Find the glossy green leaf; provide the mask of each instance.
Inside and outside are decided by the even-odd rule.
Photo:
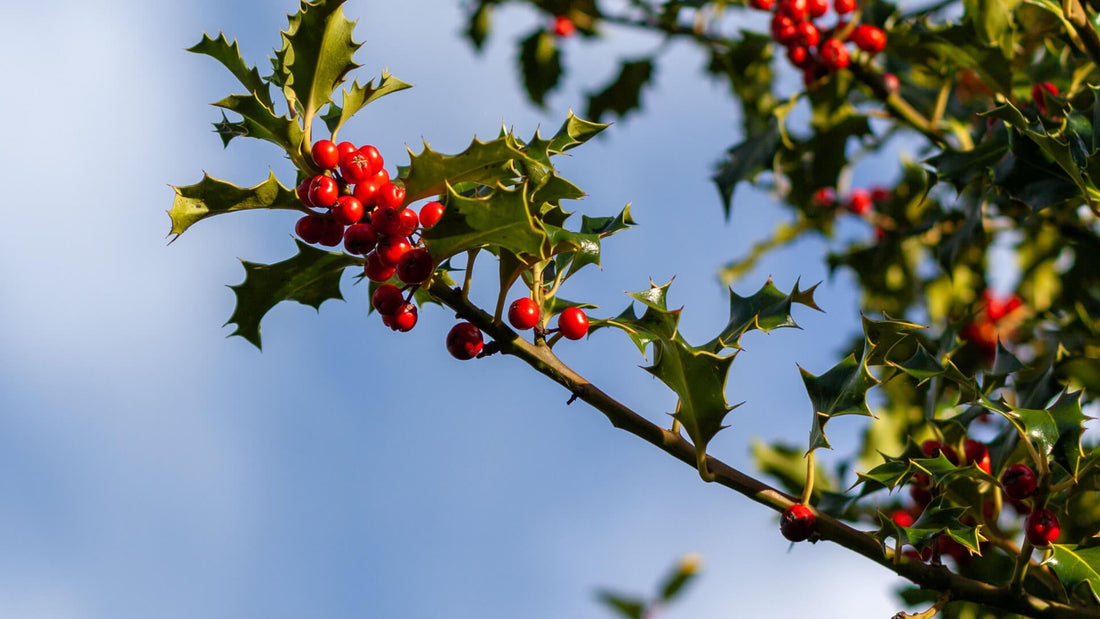
[[[501,247],[519,256],[546,257],[547,235],[532,217],[527,204],[524,188],[511,190],[499,187],[486,196],[474,198],[461,196],[450,189],[447,198],[447,207],[441,221],[423,235],[425,245],[435,260],[439,261],[465,251],[482,247]]]
[[[610,125],[590,121],[579,118],[571,110],[565,120],[554,136],[550,139],[548,149],[551,154],[563,153],[584,143],[596,136]]]
[[[334,138],[343,124],[364,107],[386,95],[413,87],[412,85],[397,79],[384,70],[379,78],[379,82],[376,87],[373,79],[364,85],[359,85],[357,81],[353,82],[350,90],[344,88],[340,106],[335,103],[330,104],[330,108],[323,118],[331,134]]]
[[[821,311],[812,298],[816,285],[804,291],[800,290],[797,281],[791,294],[782,293],[770,279],[757,292],[747,297],[742,297],[729,288],[730,304],[730,318],[727,325],[715,339],[703,348],[713,348],[716,352],[724,348],[737,348],[741,337],[747,332],[756,329],[767,332],[777,328],[788,327],[799,328],[790,312],[793,304],[797,303]]]
[[[511,174],[504,171],[502,167],[513,159],[534,166],[541,165],[521,150],[508,135],[488,142],[474,139],[464,151],[455,155],[446,155],[433,151],[425,141],[423,149],[419,154],[410,153],[410,164],[404,174],[404,182],[406,190],[406,203],[412,203],[418,200],[446,193],[448,184],[453,187],[468,182],[491,187],[511,180]]]
[[[198,184],[187,186],[173,187],[176,194],[171,208],[168,212],[172,221],[172,228],[169,234],[177,237],[198,221],[211,216],[234,211],[262,208],[300,210],[302,206],[294,191],[283,186],[271,172],[264,182],[253,187],[245,188],[205,175]]]
[[[223,64],[241,83],[250,93],[255,95],[263,105],[270,107],[272,103],[268,83],[264,81],[255,67],[248,66],[241,54],[237,41],[229,42],[223,33],[219,33],[216,39],[204,34],[201,41],[186,51],[211,56]]]
[[[241,261],[246,271],[246,278],[242,283],[231,287],[236,295],[236,308],[226,324],[235,324],[236,328],[231,335],[239,335],[261,349],[260,325],[261,319],[269,310],[282,301],[296,301],[319,310],[321,304],[328,299],[343,299],[340,289],[340,280],[343,272],[347,267],[360,264],[360,260],[342,253],[329,252],[314,248],[296,239],[298,254],[288,260],[269,265]]]
[[[1084,545],[1074,545],[1052,544],[1052,554],[1044,563],[1052,568],[1064,586],[1067,592],[1073,592],[1082,586],[1086,587],[1091,598],[1100,604],[1100,548],[1095,539]]]
[[[916,547],[921,547],[930,543],[942,534],[946,534],[976,555],[981,555],[979,543],[985,539],[977,527],[965,525],[960,522],[960,518],[965,514],[965,508],[949,506],[942,498],[938,498],[923,510],[921,515],[911,527],[904,527],[905,542]]]
[[[926,328],[921,325],[906,321],[890,319],[877,320],[862,316],[862,324],[864,335],[864,357],[868,366],[883,365],[895,360],[900,356],[907,354],[914,349],[917,332]]]
[[[235,112],[241,116],[243,121],[233,124],[237,135],[270,141],[284,149],[299,166],[303,165],[299,152],[304,139],[303,131],[298,122],[288,117],[276,115],[270,106],[265,105],[257,96],[253,95],[232,95],[213,104],[218,107]]]
[[[821,447],[830,447],[824,431],[826,423],[835,416],[850,415],[873,416],[866,403],[866,392],[877,383],[864,364],[853,355],[850,355],[821,376],[816,376],[799,367],[801,374],[814,411],[814,417],[809,444],[809,452]]]
[[[350,71],[360,66],[352,58],[361,45],[352,40],[354,22],[347,20],[342,9],[343,0],[318,0],[314,3],[303,0],[298,13],[288,17],[288,28],[282,32],[283,46],[275,53],[288,106],[304,116],[308,126],[316,113],[331,100],[332,95],[341,85]]]

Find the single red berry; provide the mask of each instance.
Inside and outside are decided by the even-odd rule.
[[[827,13],[829,8],[828,0],[809,0],[808,5],[809,13],[812,18],[816,18],[821,17]]]
[[[804,69],[813,64],[813,58],[807,47],[799,45],[795,45],[787,48],[787,58],[793,66]]]
[[[884,31],[876,26],[868,24],[859,24],[850,35],[850,40],[856,44],[860,49],[872,55],[880,52],[885,48],[886,42],[886,35]]]
[[[376,246],[375,252],[383,263],[389,266],[395,267],[403,255],[412,249],[411,245],[406,238],[395,236],[388,236],[379,240]]]
[[[1022,300],[1018,295],[1013,294],[1006,298],[1002,298],[996,295],[994,291],[988,289],[983,292],[983,301],[986,313],[990,320],[997,322],[1012,312],[1022,306]]]
[[[376,172],[372,169],[370,159],[358,151],[355,151],[342,158],[339,165],[340,173],[346,182],[353,184],[357,184],[370,178]]]
[[[815,191],[812,197],[812,200],[815,206],[822,208],[831,208],[835,206],[836,202],[836,193],[834,189],[830,187],[821,187]]]
[[[797,32],[796,43],[801,46],[806,47],[815,47],[820,41],[820,33],[817,27],[811,21],[801,21],[796,26]]]
[[[344,245],[347,252],[352,254],[363,255],[373,250],[377,242],[377,233],[369,223],[357,223],[350,226],[345,230],[344,237]]]
[[[750,0],[750,5],[754,8],[759,10],[770,11],[774,6],[776,0]]]
[[[311,153],[311,157],[314,163],[320,168],[324,170],[329,170],[334,169],[338,166],[340,156],[336,144],[329,140],[323,139],[318,141],[312,146]]]
[[[1058,88],[1050,82],[1040,82],[1033,85],[1030,92],[1032,100],[1034,101],[1040,113],[1044,115],[1047,113],[1046,95],[1057,96],[1059,92]]]
[[[1060,527],[1058,519],[1054,512],[1045,508],[1031,512],[1025,521],[1025,534],[1028,541],[1035,547],[1044,548],[1056,541],[1060,533]]]
[[[384,160],[378,149],[372,145],[364,145],[356,151],[362,156],[366,158],[369,163],[370,173],[372,175],[377,174],[384,166]]]
[[[401,227],[399,234],[405,236],[411,236],[416,230],[420,224],[416,211],[410,208],[405,208],[398,211],[398,214]]]
[[[384,315],[393,314],[405,303],[401,290],[394,285],[390,284],[382,284],[373,292],[371,302],[375,310]]]
[[[426,248],[420,247],[411,249],[402,255],[396,265],[396,274],[401,281],[407,284],[422,284],[431,276],[434,270],[434,264],[431,256]]]
[[[914,524],[915,520],[912,514],[905,510],[896,510],[890,515],[893,522],[902,527],[910,527]]]
[[[402,236],[403,225],[398,211],[392,207],[384,207],[380,206],[371,213],[371,223],[380,234],[395,236]]]
[[[984,443],[971,439],[966,439],[964,443],[964,453],[967,464],[973,464],[986,473],[991,475],[991,460],[988,448]]]
[[[340,244],[343,240],[344,226],[330,217],[322,218],[323,225],[321,237],[319,241],[320,245],[328,247],[334,247]]]
[[[830,38],[820,44],[818,55],[822,65],[831,71],[838,71],[847,67],[850,60],[850,56],[848,51],[843,42],[834,38]]]
[[[340,194],[338,185],[335,179],[329,176],[323,174],[313,177],[309,185],[308,196],[311,203],[318,208],[330,208],[336,201]]]
[[[809,538],[814,532],[816,525],[816,518],[811,509],[801,504],[794,504],[786,509],[783,513],[780,520],[780,529],[783,536],[793,542],[803,541]]]
[[[1001,484],[1005,495],[1010,499],[1018,501],[1025,499],[1033,495],[1037,486],[1037,479],[1033,470],[1025,464],[1017,463],[1006,468],[1001,476]]]
[[[558,315],[558,327],[564,337],[571,340],[578,340],[584,337],[587,333],[589,325],[588,318],[582,310],[576,307],[567,307]]]
[[[892,73],[887,73],[883,75],[883,83],[889,93],[896,93],[900,88],[900,81],[896,74]]]
[[[857,3],[856,0],[834,0],[834,9],[837,14],[842,15],[850,13],[854,11]]]
[[[513,327],[522,331],[533,328],[539,321],[541,313],[540,309],[533,299],[529,297],[522,297],[515,300],[510,306],[508,312],[508,320]]]
[[[420,210],[419,215],[419,221],[421,226],[426,229],[434,227],[442,218],[445,208],[443,204],[437,201],[427,202]]]
[[[847,207],[849,211],[858,215],[863,215],[869,213],[873,207],[873,201],[870,192],[865,189],[858,188],[852,190],[849,196]]]
[[[339,157],[339,161],[341,161],[347,156],[356,151],[356,147],[353,143],[348,141],[344,141],[337,144],[337,152]]]
[[[569,17],[563,16],[556,16],[554,20],[553,29],[555,34],[560,37],[570,37],[575,33],[576,27],[573,21]]]
[[[387,170],[383,169],[378,170],[375,174],[370,177],[370,180],[374,181],[379,188],[388,183],[391,179],[390,175]]]
[[[332,211],[334,219],[343,225],[351,225],[359,222],[364,213],[364,208],[362,203],[352,195],[345,195],[337,198],[336,203],[333,207]]]
[[[404,202],[406,195],[406,191],[404,186],[389,182],[379,187],[376,199],[378,206],[383,207],[389,207],[395,209],[399,209]]]
[[[299,219],[295,225],[295,232],[303,241],[309,244],[317,244],[321,239],[324,228],[324,221],[321,217],[307,215]]]
[[[376,282],[385,282],[392,278],[396,271],[395,267],[383,263],[376,251],[371,251],[366,257],[364,272],[366,277],[370,280]]]
[[[418,318],[418,309],[413,303],[405,303],[391,315],[383,315],[383,322],[392,329],[399,332],[408,332],[416,325]]]
[[[808,0],[779,0],[777,9],[777,13],[784,15],[797,22],[807,19],[809,15],[809,5]]]
[[[446,348],[453,357],[460,360],[468,360],[477,356],[483,348],[484,344],[482,333],[476,326],[468,322],[460,322],[450,330],[446,338]]]
[[[921,450],[928,458],[936,458],[942,453],[946,459],[953,464],[958,465],[959,461],[958,455],[955,449],[949,445],[945,445],[939,441],[930,439],[925,441],[921,445]]]
[[[310,186],[313,180],[313,177],[308,177],[303,179],[296,189],[296,194],[302,204],[308,207],[316,207],[309,198],[309,192]]]
[[[892,197],[892,192],[888,189],[880,185],[871,187],[869,195],[874,204],[881,204],[889,201]]]

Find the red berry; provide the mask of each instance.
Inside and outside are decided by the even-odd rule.
[[[842,15],[850,13],[854,11],[856,7],[856,0],[834,0],[834,10],[838,15]]]
[[[403,255],[412,249],[411,244],[404,237],[388,236],[378,241],[375,251],[382,263],[390,266],[395,267]]]
[[[371,251],[366,258],[364,270],[365,276],[370,280],[376,282],[385,282],[392,278],[396,271],[395,267],[383,263],[376,251]]]
[[[426,229],[434,227],[442,218],[445,208],[441,202],[433,201],[422,206],[419,213],[419,221],[421,226]]]
[[[383,322],[393,330],[401,332],[408,332],[416,325],[418,318],[418,311],[416,306],[411,303],[405,303],[391,315],[383,315]]]
[[[558,328],[564,337],[571,340],[578,340],[584,337],[587,333],[589,325],[588,319],[584,312],[576,307],[568,307],[559,314],[558,319]]]
[[[860,215],[863,215],[871,211],[873,207],[873,201],[869,192],[865,189],[853,189],[850,194],[847,207],[850,212]]]
[[[983,293],[983,301],[985,305],[985,311],[990,320],[997,322],[1015,310],[1022,306],[1022,300],[1018,295],[1014,294],[1006,298],[1000,298],[991,290],[986,289]]]
[[[1058,519],[1054,512],[1048,509],[1039,509],[1029,514],[1025,522],[1025,534],[1028,541],[1035,547],[1044,548],[1056,541],[1060,533],[1060,527]]]
[[[324,221],[321,217],[307,215],[299,219],[295,225],[295,232],[303,241],[309,244],[315,244],[320,241],[324,228]]]
[[[398,211],[391,207],[382,207],[380,206],[371,213],[371,223],[380,234],[395,236],[400,236],[403,229],[403,225]]]
[[[308,196],[311,203],[315,206],[321,208],[329,208],[334,204],[339,196],[339,187],[335,179],[329,176],[321,174],[316,176],[311,180],[308,191]]]
[[[959,462],[958,454],[953,447],[944,444],[937,440],[926,440],[921,445],[922,452],[929,458],[936,458],[942,453],[946,459],[957,466]]]
[[[531,329],[538,324],[541,314],[540,309],[533,299],[526,297],[522,297],[515,300],[510,306],[508,312],[508,320],[516,329],[523,330]]]
[[[372,169],[370,159],[358,151],[354,151],[341,159],[339,166],[340,172],[345,181],[352,184],[357,184],[370,178],[376,172]]]
[[[812,22],[806,21],[801,21],[796,26],[797,32],[796,43],[801,46],[806,47],[815,47],[820,41],[820,33],[818,29]]]
[[[565,16],[556,16],[554,20],[553,28],[556,35],[560,37],[567,37],[571,36],[575,33],[576,27],[573,21],[569,18]]]
[[[911,527],[915,521],[913,515],[905,510],[896,510],[890,515],[893,522],[902,527]]]
[[[1040,113],[1044,115],[1047,113],[1046,94],[1053,96],[1060,94],[1058,88],[1050,82],[1041,82],[1033,85],[1031,89],[1031,98],[1035,103]]]
[[[373,250],[377,242],[377,233],[369,223],[357,223],[350,226],[345,230],[344,237],[344,243],[345,249],[348,253],[362,255],[367,253]]]
[[[844,69],[848,66],[850,59],[849,53],[843,42],[834,38],[829,38],[820,45],[818,54],[821,64],[831,71],[836,71]]]
[[[1037,478],[1031,467],[1021,463],[1008,466],[1001,476],[1001,484],[1005,494],[1009,498],[1018,501],[1025,499],[1033,495],[1037,486]]]
[[[375,174],[370,177],[370,180],[376,183],[379,188],[387,183],[391,180],[389,173],[384,169],[379,169]]]
[[[887,73],[883,75],[883,82],[888,92],[893,93],[897,92],[900,88],[900,81],[896,74],[892,73]]]
[[[359,222],[364,213],[364,208],[362,203],[353,196],[348,195],[338,197],[332,211],[334,219],[343,225],[351,225]]]
[[[885,48],[886,42],[886,35],[883,30],[875,26],[867,24],[859,24],[850,35],[850,40],[856,44],[860,49],[872,55],[880,52]]]
[[[808,0],[780,0],[777,9],[777,13],[784,15],[797,22],[804,20],[809,16],[809,11]]]
[[[964,443],[964,453],[967,464],[973,464],[986,473],[991,475],[991,458],[987,446],[982,442],[971,439],[967,439]]]
[[[817,18],[827,14],[829,6],[828,0],[809,0],[808,5],[809,13],[812,18]]]
[[[404,208],[398,212],[401,228],[398,234],[405,236],[409,236],[414,233],[420,224],[419,219],[415,211],[410,208]]]
[[[353,191],[353,196],[357,198],[363,204],[365,209],[373,208],[376,204],[376,200],[379,184],[372,178],[355,184]]]
[[[323,224],[321,236],[319,244],[329,247],[334,247],[340,244],[343,240],[344,226],[330,217],[321,218]]]
[[[384,166],[384,159],[376,147],[372,145],[365,145],[358,149],[358,153],[367,159],[370,165],[371,175],[378,173]]]
[[[814,532],[816,524],[816,518],[810,508],[801,504],[794,504],[786,509],[781,516],[780,529],[783,536],[793,542],[803,541],[809,538]]]
[[[347,156],[356,151],[356,146],[351,142],[345,141],[337,144],[337,150],[340,162]]]
[[[750,0],[750,5],[754,8],[759,10],[770,11],[773,7],[775,3],[775,0]]]
[[[324,170],[329,170],[334,169],[339,165],[340,156],[337,145],[330,140],[323,139],[316,142],[311,149],[311,157],[314,163],[320,168]]]
[[[797,25],[795,21],[789,17],[776,12],[771,22],[771,31],[773,39],[777,42],[783,45],[790,45],[794,43],[798,35]]]
[[[891,191],[885,187],[878,185],[871,187],[869,196],[874,204],[881,204],[890,200],[892,196]]]
[[[401,281],[407,284],[420,284],[426,281],[432,274],[434,270],[434,264],[430,254],[426,248],[419,247],[411,249],[402,255],[396,265],[396,274]]]
[[[394,285],[390,284],[383,284],[376,289],[372,295],[372,305],[380,314],[387,315],[395,313],[405,302],[401,290]]]
[[[799,45],[787,47],[787,58],[793,66],[804,69],[813,64],[813,58],[807,47]]]
[[[831,208],[835,206],[836,200],[836,193],[834,189],[830,187],[822,187],[815,191],[812,198],[814,205],[823,208]]]
[[[388,182],[379,187],[376,199],[378,206],[383,207],[389,207],[395,209],[399,209],[404,202],[406,195],[406,191],[403,186]]]
[[[453,357],[460,360],[467,360],[476,357],[482,350],[484,343],[481,331],[474,324],[467,322],[460,322],[450,330],[446,338],[446,348]]]
[[[316,207],[309,198],[309,189],[314,177],[308,177],[303,179],[296,189],[296,194],[302,204],[308,207]]]

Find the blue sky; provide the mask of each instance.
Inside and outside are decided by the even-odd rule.
[[[206,31],[238,38],[249,62],[264,64],[295,4],[287,0],[171,3],[43,1],[0,6],[8,31],[0,43],[8,147],[1,156],[7,198],[0,245],[0,450],[0,616],[40,619],[237,618],[611,617],[592,600],[596,587],[648,594],[661,574],[687,551],[704,554],[704,576],[666,617],[889,616],[898,611],[886,571],[826,544],[787,546],[772,514],[739,496],[701,482],[692,470],[620,431],[515,360],[496,357],[465,364],[447,357],[441,342],[454,317],[428,307],[412,334],[394,334],[366,314],[365,289],[345,280],[346,303],[280,306],[263,321],[263,354],[221,326],[230,314],[243,260],[272,263],[293,254],[292,213],[245,213],[202,222],[168,247],[170,185],[196,183],[203,171],[246,186],[261,181],[270,167],[289,184],[293,174],[272,146],[239,142],[226,151],[209,127],[220,115],[208,104],[233,90],[232,78],[212,59],[183,52]],[[725,223],[709,174],[714,161],[736,138],[737,118],[721,87],[701,77],[702,57],[675,44],[661,62],[645,113],[619,123],[560,166],[589,196],[577,208],[589,215],[612,215],[628,202],[641,226],[606,243],[603,269],[579,274],[562,294],[602,305],[596,316],[619,313],[628,292],[676,277],[670,302],[685,306],[682,329],[690,341],[706,340],[725,322],[726,299],[715,270],[770,230],[782,213],[763,192],[740,191],[733,220]],[[458,152],[474,134],[491,137],[504,122],[523,135],[556,128],[570,108],[583,109],[583,93],[613,74],[616,59],[656,48],[658,40],[613,28],[601,43],[565,41],[571,72],[542,112],[519,95],[514,68],[515,41],[540,19],[526,10],[506,10],[485,52],[477,57],[460,37],[457,1],[350,1],[344,10],[359,23],[361,80],[387,69],[417,87],[373,105],[343,131],[346,138],[378,145],[391,168],[424,138],[438,151]],[[710,451],[745,468],[752,438],[804,440],[811,416],[795,363],[819,374],[838,360],[837,349],[858,323],[851,282],[842,274],[823,285],[818,300],[827,313],[797,312],[803,330],[750,335],[732,372],[729,400],[744,401]],[[658,421],[675,406],[672,394],[638,367],[644,361],[623,335],[605,331],[557,349],[578,371],[650,418]],[[822,243],[810,241],[776,255],[736,286],[750,294],[771,274],[781,288],[825,279]],[[845,419],[832,435],[840,453],[852,448],[860,422]],[[889,163],[856,171],[867,185],[893,173]],[[871,234],[853,222],[844,233]]]

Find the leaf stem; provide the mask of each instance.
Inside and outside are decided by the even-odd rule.
[[[815,458],[816,450],[811,450],[805,457],[807,467],[806,480],[801,497],[801,504],[809,506],[815,480]]]

